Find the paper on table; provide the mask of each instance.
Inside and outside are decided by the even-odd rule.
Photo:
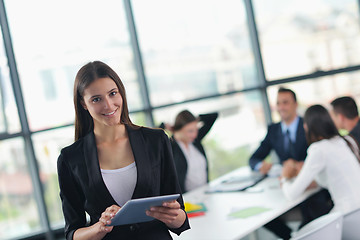
[[[229,217],[238,218],[245,218],[253,216],[267,211],[271,209],[269,208],[262,207],[256,206],[252,207],[251,207],[238,210],[232,211],[229,215]]]

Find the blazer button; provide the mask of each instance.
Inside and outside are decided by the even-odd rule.
[[[132,232],[136,230],[135,226],[133,225],[132,225],[128,228],[130,228],[130,232],[131,230]]]

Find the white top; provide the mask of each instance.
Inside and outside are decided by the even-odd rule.
[[[113,198],[119,206],[123,206],[127,201],[131,199],[136,185],[137,179],[137,170],[135,162],[125,167],[118,169],[111,170],[107,170],[101,169],[101,173],[105,184]]]
[[[185,180],[185,189],[186,191],[190,191],[198,187],[205,185],[207,182],[206,161],[205,157],[192,143],[188,145],[188,148],[185,147],[185,144],[180,141],[179,140],[179,145],[181,149],[184,154],[187,161],[187,172]]]
[[[328,189],[334,203],[334,209],[331,211],[339,211],[345,214],[354,210],[360,207],[360,164],[354,154],[346,143],[341,137],[337,136],[330,139],[325,139],[311,144],[307,152],[307,156],[302,169],[293,182],[287,181],[283,183],[283,192],[288,199],[295,199],[301,195],[314,179],[320,186]],[[346,137],[353,145],[355,143],[352,138]]]

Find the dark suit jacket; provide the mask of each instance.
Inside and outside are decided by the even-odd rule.
[[[188,167],[186,158],[179,145],[173,136],[172,138],[171,136],[171,143],[174,159],[175,164],[179,182],[181,189],[184,194],[185,190],[185,181]],[[202,139],[204,138],[211,128],[216,120],[218,116],[218,113],[210,113],[212,114],[207,114],[199,115],[199,121],[203,122],[203,126],[199,129],[198,135],[194,142],[193,143],[196,148],[203,154],[206,160],[207,182],[208,180],[208,164],[206,156],[205,151],[201,143]]]
[[[251,157],[249,161],[250,166],[253,170],[255,168],[256,164],[262,161],[267,157],[271,150],[275,150],[275,151],[279,158],[281,165],[286,159],[286,153],[284,149],[284,138],[281,127],[281,123],[275,123],[277,124],[272,124],[268,127],[268,131],[266,137],[261,143],[259,147]],[[296,140],[294,144],[294,159],[298,161],[304,161],[306,157],[307,153],[307,149],[308,145],[306,140],[305,133],[303,126],[303,120],[304,119],[300,118],[298,124],[296,135]]]
[[[116,203],[109,192],[102,178],[100,170],[94,132],[90,132],[88,135],[62,150],[58,160],[58,172],[60,192],[65,220],[65,233],[68,240],[72,239],[75,231],[79,228],[87,226],[85,214],[85,210],[90,216],[90,225],[96,223],[106,208]],[[161,130],[156,130],[142,127],[135,129],[126,126],[137,169],[137,181],[132,199],[170,194],[181,193],[177,179],[170,144],[166,134]],[[165,224],[157,220],[149,222],[114,227],[113,231],[108,233],[104,239],[172,239]],[[188,218],[185,222],[179,229],[169,229],[178,234],[189,228]],[[183,210],[184,208],[183,200],[181,196],[178,200]]]
[[[350,131],[350,135],[351,135],[355,138],[358,143],[360,143],[360,120],[359,120],[356,126]]]

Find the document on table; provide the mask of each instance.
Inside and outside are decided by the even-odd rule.
[[[231,211],[231,212],[228,216],[231,218],[246,218],[260,214],[267,211],[272,210],[269,208],[267,208],[259,206],[252,206],[254,207],[250,207],[236,210]]]

